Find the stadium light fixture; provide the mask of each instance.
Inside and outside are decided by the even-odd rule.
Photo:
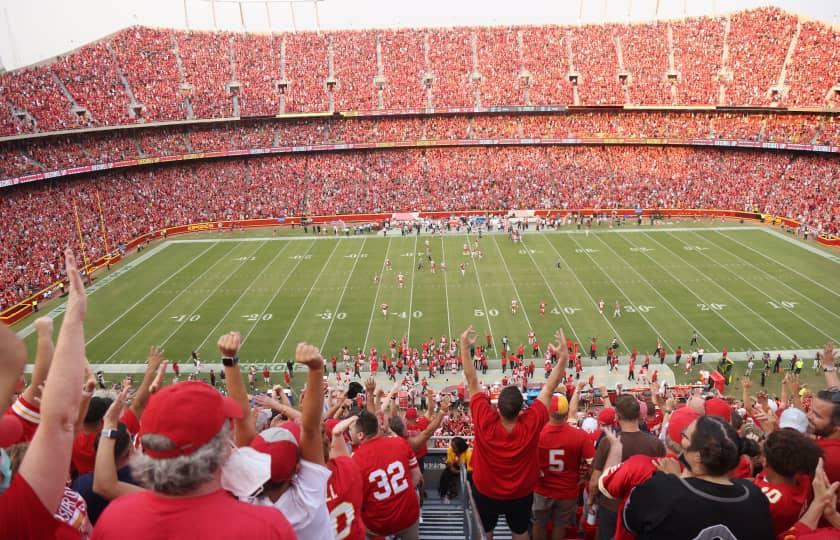
[[[214,29],[218,30],[215,7],[216,3],[237,4],[239,9],[240,19],[243,31],[247,30],[244,17],[243,5],[248,4],[262,4],[265,6],[266,16],[268,22],[269,30],[273,30],[270,15],[269,4],[287,4],[290,10],[292,21],[293,30],[297,31],[296,19],[294,8],[294,4],[312,4],[315,11],[316,27],[316,31],[320,33],[320,18],[318,4],[325,0],[200,0],[204,3],[210,2],[213,21]],[[185,21],[188,29],[187,0],[183,1]]]

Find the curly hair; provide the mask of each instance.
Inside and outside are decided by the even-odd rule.
[[[690,445],[687,450],[699,452],[701,463],[708,474],[716,476],[724,475],[736,467],[740,458],[740,454],[737,433],[731,425],[717,417],[703,416],[697,420],[695,429],[690,440]]]
[[[823,450],[811,439],[805,435],[791,429],[783,429],[772,432],[764,443],[764,453],[767,465],[780,475],[787,477],[793,477],[798,473],[813,475],[819,459],[823,454]]]

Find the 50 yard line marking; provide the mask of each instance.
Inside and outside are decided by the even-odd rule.
[[[155,314],[155,316],[150,318],[128,338],[101,363],[107,363],[120,351],[129,343],[135,339],[146,327],[154,321],[173,303],[182,295],[189,290],[193,284],[194,284],[212,269],[221,262],[226,259],[228,255],[235,250],[238,244],[234,244],[223,256],[218,258],[215,262],[206,268],[181,291],[177,294]]]
[[[266,311],[269,308],[285,285],[287,281],[297,268],[300,263],[304,260],[306,255],[308,255],[315,243],[312,241],[306,251],[299,259],[297,259],[291,270],[284,278],[281,284],[277,287],[275,291],[260,313],[262,316]],[[240,350],[260,322],[259,319],[253,323],[246,334],[241,341]]]
[[[284,345],[304,308],[316,285],[325,270],[329,265],[329,263],[338,246],[343,240],[341,239],[336,241],[332,251],[328,257],[326,262],[322,265],[321,269],[312,284],[305,298],[297,312],[295,317],[291,323],[273,358],[272,363],[276,363],[278,357]]]
[[[524,305],[525,303],[521,301],[521,298],[516,285],[509,270],[508,266],[497,241],[495,236],[493,236],[493,242],[496,247],[505,269],[515,293],[517,301],[521,306],[527,322],[529,329],[529,331],[533,331],[533,327],[527,314],[527,310]]]
[[[215,332],[221,324],[229,315],[235,306],[237,306],[246,293],[250,291],[253,286],[272,265],[277,259],[288,247],[291,243],[286,243],[262,269],[245,289],[241,292],[238,298],[234,301],[212,329],[194,350],[198,351]],[[265,245],[264,242],[261,247]]]
[[[500,359],[495,340],[495,333],[492,329],[489,317],[489,313],[486,302],[482,286],[481,285],[477,264],[474,258],[472,266],[476,278],[484,309],[485,316],[488,326],[488,331],[490,332],[493,349],[496,359]],[[470,234],[467,234],[468,247],[472,245]]]
[[[337,315],[347,288],[357,265],[361,257],[360,255],[366,243],[367,238],[365,238],[356,254],[351,271],[348,275],[341,293],[337,302],[336,307],[333,311],[333,315],[330,319],[330,323],[324,338],[319,349],[323,351]]]
[[[385,259],[387,261],[392,240],[389,236],[383,261],[382,267],[380,271],[380,277],[379,282],[377,285],[369,319],[369,322],[366,333],[362,351],[367,351],[367,345],[374,315],[378,302],[378,297],[380,289],[384,280],[385,266]]]
[[[410,347],[411,322],[413,315],[412,309],[413,307],[413,299],[414,279],[416,272],[416,267],[417,245],[419,235],[415,233],[415,240],[413,249],[412,266],[412,271],[410,291],[407,334],[406,338],[406,342]]]

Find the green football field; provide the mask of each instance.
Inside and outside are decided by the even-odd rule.
[[[590,338],[596,336],[601,354],[615,335],[624,355],[633,347],[652,352],[659,336],[670,355],[677,346],[687,349],[694,329],[706,351],[810,351],[840,337],[840,260],[835,253],[795,239],[777,230],[726,224],[714,228],[677,223],[674,228],[629,225],[615,229],[599,228],[589,233],[572,229],[542,233],[526,231],[522,243],[513,243],[505,234],[485,234],[479,242],[482,257],[463,255],[463,243],[477,241],[476,235],[364,236],[293,236],[261,231],[232,235],[182,237],[154,245],[98,277],[90,291],[86,327],[87,355],[92,365],[143,364],[150,345],[162,345],[168,358],[187,365],[190,350],[197,350],[205,363],[218,363],[215,341],[224,331],[241,331],[244,342],[240,355],[244,364],[281,364],[292,357],[296,342],[309,341],[321,347],[326,356],[340,355],[341,347],[387,350],[387,341],[405,336],[414,347],[431,337],[454,336],[471,323],[482,336],[492,334],[495,345],[489,355],[495,365],[501,339],[506,334],[513,346],[526,342],[531,328],[543,344],[559,326],[587,352]],[[16,328],[34,351],[31,318]],[[425,258],[426,244],[439,269],[433,274],[427,259],[423,270],[417,270],[417,262]],[[62,304],[45,307],[60,323]],[[613,304],[621,303],[621,317],[613,318]],[[519,313],[511,314],[511,300],[519,301]],[[541,300],[548,305],[544,317],[538,312]],[[601,316],[596,305],[602,298],[606,306]],[[385,258],[392,260],[392,271],[384,270]],[[397,275],[403,273],[405,286],[399,289]],[[379,306],[384,303],[389,306],[385,317]],[[466,264],[465,276],[459,270],[460,262]]]

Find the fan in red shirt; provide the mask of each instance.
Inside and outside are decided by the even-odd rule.
[[[419,538],[419,502],[415,487],[422,478],[414,453],[406,440],[400,437],[381,435],[378,418],[364,410],[351,428],[351,436],[354,442],[359,445],[353,455],[353,459],[361,471],[363,488],[362,517],[369,533],[382,536],[395,535],[408,540]]]
[[[352,424],[356,422],[357,417],[353,416],[340,421],[333,419],[327,419],[324,432],[325,442],[328,446],[327,467],[332,473],[327,482],[327,507],[329,511],[335,537],[347,540],[365,540],[365,527],[361,517],[362,497],[362,480],[361,473],[357,464],[350,456],[345,434]]]
[[[825,346],[820,357],[828,387],[835,390],[820,390],[812,401],[810,409],[807,414],[809,426],[809,432],[817,436],[816,442],[824,450],[824,468],[830,482],[840,481],[840,389],[840,380],[837,375],[835,364],[835,355],[833,344],[829,342]]]
[[[540,473],[535,490],[533,510],[535,523],[534,532],[534,540],[542,540],[547,537],[546,525],[553,516],[553,528],[561,530],[567,526],[575,526],[574,520],[580,488],[579,479],[581,466],[594,458],[594,446],[590,437],[582,430],[568,423],[569,403],[564,395],[553,394],[549,406],[549,422],[542,430],[539,437],[538,454]]]
[[[568,361],[568,352],[564,349],[565,338],[561,329],[556,335],[557,345],[549,344],[549,352],[558,355],[558,369],[553,371],[537,398],[529,408],[523,411],[523,396],[517,387],[506,387],[501,391],[498,401],[498,410],[491,405],[489,395],[481,390],[475,369],[469,359],[469,349],[476,341],[476,334],[471,325],[461,336],[461,354],[470,397],[470,408],[475,434],[473,460],[474,499],[484,530],[489,532],[495,529],[499,515],[504,514],[514,540],[527,539],[534,491],[538,478],[539,468],[536,447],[541,430],[548,420],[548,404]]]

